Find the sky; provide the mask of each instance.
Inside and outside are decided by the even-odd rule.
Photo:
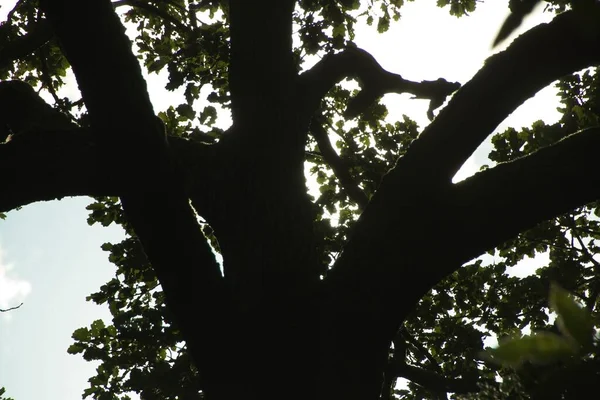
[[[114,266],[107,261],[108,254],[99,249],[103,243],[120,241],[124,235],[119,227],[88,227],[86,206],[91,199],[81,197],[33,204],[8,213],[7,219],[0,222],[0,310],[24,303],[18,310],[0,314],[0,387],[7,387],[7,395],[19,400],[77,400],[88,385],[87,379],[94,374],[95,364],[84,361],[79,355],[68,355],[65,350],[72,342],[71,335],[74,330],[100,318],[110,322],[108,309],[85,301],[85,297],[96,290],[114,275]],[[481,4],[472,16],[458,19],[449,15],[448,9],[437,9],[434,0],[418,0],[403,6],[401,19],[384,35],[377,34],[374,28],[359,27],[355,42],[374,56],[384,68],[413,81],[432,80],[443,77],[449,81],[468,82],[491,53],[490,45],[507,12],[507,1],[489,0]],[[510,126],[520,128],[540,119],[552,124],[558,119],[556,91],[550,86],[528,101],[499,126],[498,131]],[[408,95],[390,94],[383,99],[390,111],[390,120],[407,113],[423,127],[427,124],[426,111],[429,102],[422,100],[410,100]],[[165,77],[153,75],[149,78],[149,89],[156,113],[181,103],[180,93],[171,93],[164,90]],[[476,172],[487,160],[489,142],[483,144],[454,179],[462,179]],[[542,14],[541,9],[527,20],[517,34],[551,18],[550,14]],[[0,11],[0,22],[16,1],[2,0]],[[528,266],[519,270],[528,271],[537,261],[528,261]]]

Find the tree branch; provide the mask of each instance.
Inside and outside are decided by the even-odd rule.
[[[71,122],[70,118],[53,108],[40,97],[31,86],[24,82],[15,80],[13,81],[4,81],[0,82],[0,143],[6,141],[10,135],[14,138],[22,133],[34,130],[68,130],[76,128],[78,126]]]
[[[600,25],[581,27],[574,13],[566,12],[524,34],[505,51],[491,58],[473,80],[462,87],[440,114],[411,145],[407,152],[384,178],[378,190],[354,227],[349,241],[324,282],[322,317],[323,341],[332,345],[324,350],[321,376],[332,376],[331,386],[344,389],[337,396],[350,398],[375,397],[378,392],[390,342],[402,321],[422,297],[441,279],[467,261],[539,222],[600,197],[600,171],[594,171],[599,136],[593,131],[583,132],[527,158],[485,171],[453,187],[450,180],[477,147],[510,112],[536,92],[556,79],[600,61]],[[351,383],[359,380],[363,383],[370,381],[370,389]],[[423,252],[424,243],[435,248],[435,252]],[[343,370],[334,370],[341,363],[351,366]]]
[[[0,312],[6,312],[18,309],[25,303],[22,302],[17,306],[10,307],[6,309],[0,309]]]
[[[368,198],[355,181],[350,174],[347,166],[334,149],[329,139],[327,131],[323,127],[321,123],[317,118],[313,118],[311,125],[311,132],[318,145],[324,160],[329,164],[344,190],[351,200],[358,204],[361,209],[365,208],[368,202]]]
[[[583,130],[571,135],[555,144],[542,149],[530,155],[481,172],[455,185],[450,205],[455,211],[455,220],[460,222],[460,233],[470,245],[463,246],[463,250],[455,249],[449,258],[456,258],[458,262],[466,261],[478,255],[497,244],[505,241],[540,222],[600,198],[600,169],[597,163],[597,150],[600,145],[600,127]],[[479,233],[486,232],[485,236]]]
[[[230,10],[231,56],[230,61],[229,78],[232,103],[232,115],[234,122],[240,126],[253,127],[263,119],[255,116],[272,114],[274,110],[281,109],[282,105],[290,102],[291,86],[297,73],[292,50],[292,16],[295,0],[267,0],[259,2],[251,2],[244,0],[229,0]],[[257,21],[268,21],[263,23]]]
[[[83,129],[57,131],[32,131],[0,145],[0,171],[12,171],[2,176],[2,190],[0,194],[0,212],[7,212],[18,207],[39,201],[47,201],[72,196],[121,196],[130,183],[130,178],[114,165],[105,163],[105,156],[94,143],[90,132]],[[182,166],[186,176],[193,177],[188,188],[198,196],[201,207],[196,209],[199,214],[204,215],[204,210],[209,210],[216,199],[211,194],[211,189],[207,183],[215,171],[214,164],[214,153],[211,147],[180,138],[170,137],[171,148]]]
[[[68,196],[86,195],[91,196],[122,195],[128,182],[113,164],[103,166],[102,157],[90,131],[76,126],[69,118],[46,103],[27,83],[20,81],[2,81],[0,85],[0,141],[9,140],[6,144],[0,144],[0,170],[13,171],[3,177],[3,190],[0,197],[0,210],[7,211],[37,201],[51,200]],[[169,137],[172,151],[183,167],[186,176],[190,177],[189,186],[204,206],[196,210],[200,213],[211,208],[209,204],[217,200],[209,194],[208,179],[214,172],[215,148],[177,137]]]
[[[241,392],[241,380],[229,361],[234,353],[231,305],[218,264],[189,204],[180,169],[173,157],[164,132],[157,124],[138,61],[132,53],[130,41],[110,1],[44,0],[39,3],[50,21],[72,67],[89,113],[93,133],[105,164],[109,162],[116,165],[130,184],[121,198],[126,217],[140,240],[165,292],[167,304],[173,313],[203,379],[203,388],[208,395],[232,397]],[[193,316],[198,316],[204,322],[200,325]]]
[[[344,114],[347,118],[354,118],[363,112],[378,99],[387,93],[409,93],[414,94],[416,98],[431,99],[427,117],[433,120],[433,110],[442,105],[448,95],[457,90],[460,86],[458,82],[451,83],[442,78],[435,81],[412,82],[403,78],[399,75],[387,71],[382,68],[372,55],[364,50],[354,47],[349,47],[342,52],[327,55],[312,68],[301,75],[299,81],[299,87],[304,91],[307,103],[314,107],[335,84],[346,78],[356,78],[361,85],[362,89],[357,96],[350,100]]]
[[[390,186],[401,184],[406,174],[418,175],[422,185],[435,185],[449,183],[463,164],[477,148],[509,114],[537,92],[563,76],[600,63],[600,24],[587,24],[584,29],[577,16],[571,12],[564,12],[549,23],[539,25],[519,37],[504,51],[489,58],[482,69],[454,95],[452,101],[412,144],[406,155],[400,159],[396,168],[390,172],[386,178],[394,181]],[[600,4],[595,4],[596,9],[600,9]]]
[[[443,393],[450,392],[460,394],[471,393],[475,393],[480,391],[476,381],[464,379],[457,379],[447,378],[441,375],[431,371],[411,365],[399,363],[391,366],[389,371],[399,377],[405,378],[434,392]]]

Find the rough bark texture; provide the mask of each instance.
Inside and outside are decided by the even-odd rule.
[[[120,195],[127,216],[148,255],[201,374],[207,399],[322,399],[371,400],[379,397],[388,349],[401,322],[430,288],[470,259],[540,221],[600,197],[600,164],[595,160],[600,139],[599,128],[581,132],[535,154],[480,173],[456,185],[450,182],[456,171],[496,126],[525,100],[561,76],[600,62],[600,25],[583,34],[575,16],[567,12],[525,34],[503,52],[489,59],[479,73],[459,90],[450,103],[398,161],[366,207],[333,271],[322,281],[312,224],[313,208],[306,193],[303,167],[305,138],[322,96],[337,82],[348,76],[360,77],[367,98],[393,91],[410,92],[437,102],[455,88],[410,82],[383,70],[367,53],[356,49],[325,58],[311,70],[300,75],[295,72],[291,46],[293,0],[230,1],[231,41],[230,85],[234,125],[217,145],[209,146],[164,137],[156,127],[144,80],[123,28],[108,0],[40,0],[41,6],[72,65],[92,122],[92,130],[54,128],[51,147],[37,139],[0,144],[0,170],[13,170],[0,191],[0,212],[37,201],[76,195]],[[221,273],[188,203],[215,228],[225,262],[225,277]],[[10,91],[0,91],[0,123],[10,118],[4,106],[11,101]],[[397,373],[435,382],[436,378],[412,369]],[[425,246],[436,246],[437,252],[423,252]],[[444,386],[461,384],[437,380]],[[190,183],[179,177],[188,174]]]

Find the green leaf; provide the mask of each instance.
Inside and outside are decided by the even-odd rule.
[[[560,330],[564,335],[576,341],[583,349],[588,350],[592,347],[594,334],[594,325],[592,316],[587,310],[583,308],[570,296],[568,292],[555,283],[552,283],[550,290],[550,308],[557,313],[557,323]]]
[[[346,30],[344,25],[342,24],[337,24],[339,25],[335,25],[332,32],[332,36],[335,37],[344,37]]]
[[[99,319],[94,321],[93,321],[91,325],[91,332],[93,336],[98,336],[101,330],[105,328],[105,325],[103,320]]]
[[[379,33],[383,33],[387,31],[389,29],[390,25],[390,19],[385,17],[381,17],[378,19],[377,30]]]
[[[196,113],[190,105],[183,103],[185,104],[180,104],[176,109],[179,114],[189,120],[195,119],[194,118]]]
[[[577,353],[577,349],[573,345],[571,341],[559,335],[548,332],[540,332],[533,335],[517,338],[508,339],[500,343],[499,346],[486,352],[482,356],[490,360],[498,363],[504,366],[516,368],[526,361],[539,364],[546,364],[565,359]]]
[[[208,106],[204,108],[204,109],[200,114],[199,119],[201,124],[205,124],[210,126],[214,124],[216,122],[217,116],[217,111],[215,107],[211,106]]]
[[[67,350],[67,353],[70,354],[76,354],[81,353],[85,350],[85,346],[82,345],[78,343],[76,343],[71,345],[70,345]]]
[[[90,338],[90,333],[88,329],[84,327],[77,329],[73,332],[72,337],[74,339],[80,341],[86,341]]]

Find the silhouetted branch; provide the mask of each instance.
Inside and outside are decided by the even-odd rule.
[[[537,26],[514,41],[507,50],[490,58],[472,80],[461,88],[437,117],[411,145],[392,170],[385,175],[380,186],[357,222],[343,251],[326,278],[324,309],[327,316],[323,323],[332,333],[325,338],[332,347],[324,350],[324,358],[328,365],[347,349],[352,348],[343,361],[355,368],[343,371],[343,382],[352,382],[371,373],[373,389],[379,385],[390,342],[402,322],[419,301],[436,283],[468,261],[536,224],[600,197],[600,165],[597,161],[597,150],[600,146],[600,128],[583,131],[527,157],[482,172],[453,186],[452,179],[461,166],[502,120],[527,99],[556,79],[600,62],[600,24],[582,28],[576,15],[566,11],[548,24]],[[349,384],[345,393],[349,395],[358,389]],[[436,250],[423,252],[423,242]],[[315,87],[323,88],[315,76]]]
[[[452,201],[456,210],[457,217],[466,223],[460,229],[466,235],[464,240],[473,240],[468,248],[468,254],[461,255],[460,259],[467,260],[533,226],[538,223],[600,198],[600,166],[597,162],[597,150],[600,145],[600,127],[587,129],[571,135],[553,145],[541,149],[527,156],[478,173],[472,177],[456,184]],[[487,235],[479,235],[483,230]],[[457,248],[454,252],[461,251]]]
[[[17,306],[11,307],[7,309],[0,309],[0,312],[6,312],[20,308],[24,303],[22,302]]]
[[[396,167],[386,177],[380,188],[385,191],[385,180],[389,179],[391,187],[401,187],[403,180],[414,176],[414,171],[423,171],[422,175],[417,178],[422,186],[445,184],[449,183],[463,164],[477,148],[509,114],[537,92],[563,76],[600,63],[600,24],[582,27],[578,15],[566,11],[547,24],[540,24],[519,37],[504,51],[491,56],[480,71],[453,96],[452,100],[439,114],[436,118],[412,144],[405,156],[400,159]],[[594,7],[600,12],[600,3]]]
[[[296,77],[296,64],[292,50],[292,17],[296,0],[264,0],[257,3],[243,0],[229,0],[230,40],[230,56],[229,87],[231,94],[231,106],[233,121],[248,128],[257,120],[255,116],[269,113],[283,101],[289,101],[288,90]],[[255,23],[248,25],[248,21],[268,21],[268,23]]]
[[[327,132],[323,127],[318,118],[313,118],[310,129],[313,136],[317,142],[323,158],[330,166],[338,179],[342,188],[346,193],[350,199],[359,205],[362,210],[368,204],[368,198],[355,181],[350,174],[347,166],[337,153],[331,144]]]
[[[439,363],[433,356],[427,348],[421,343],[411,334],[404,328],[399,331],[401,336],[405,339],[407,343],[409,343],[420,353],[422,357],[426,358],[433,367],[438,373],[443,372]]]
[[[172,153],[164,131],[157,124],[140,66],[124,27],[109,1],[82,2],[78,0],[40,0],[40,7],[50,21],[72,67],[88,111],[93,135],[102,157],[98,164],[114,164],[129,181],[129,186],[120,197],[125,216],[136,234],[162,286],[169,307],[203,379],[203,388],[209,397],[214,392],[230,393],[237,390],[230,380],[231,365],[228,360],[232,357],[231,322],[232,307],[220,268],[191,208],[185,186],[184,172]],[[203,324],[197,324],[189,315],[199,315]]]
[[[354,118],[360,114],[375,101],[387,93],[409,93],[414,94],[416,98],[431,99],[427,117],[433,120],[433,110],[442,105],[448,95],[457,90],[461,85],[456,82],[448,82],[443,78],[433,81],[412,82],[403,78],[399,75],[387,71],[382,68],[372,55],[364,50],[354,47],[348,47],[342,52],[327,55],[311,69],[301,75],[300,82],[302,89],[307,91],[307,98],[309,103],[314,103],[318,101],[337,83],[346,78],[353,78],[357,79],[362,88],[358,95],[349,101],[345,113],[346,118]]]
[[[477,384],[477,381],[473,380],[447,378],[434,372],[406,364],[398,364],[392,367],[392,371],[399,377],[405,378],[434,392],[449,392],[461,394],[479,392],[480,389]]]

